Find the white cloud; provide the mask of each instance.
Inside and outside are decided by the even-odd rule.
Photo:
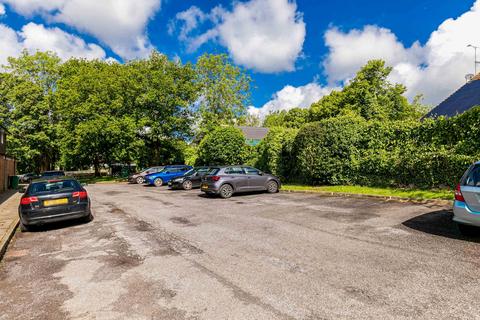
[[[161,0],[144,0],[140,1],[132,0],[52,0],[48,1],[38,0],[0,0],[10,5],[12,9],[21,14],[26,16],[41,15],[50,22],[63,23],[95,37],[108,46],[116,53],[122,57],[128,59],[146,56],[153,48],[146,34],[146,26],[148,22],[159,9],[161,4]]]
[[[22,27],[21,31],[16,31],[6,25],[0,24],[0,46],[2,49],[0,52],[0,65],[6,64],[8,57],[15,57],[19,55],[23,49],[33,52],[38,50],[43,51],[54,51],[61,59],[65,60],[72,57],[81,57],[89,59],[96,59],[94,58],[104,59],[106,55],[104,50],[99,46],[95,44],[87,43],[82,39],[66,32],[58,28],[47,28],[41,24],[29,23]]]
[[[0,16],[5,15],[6,11],[5,7],[4,5],[0,3]]]
[[[418,94],[424,94],[425,102],[436,105],[465,83],[464,75],[473,72],[473,50],[466,47],[470,43],[480,45],[480,34],[476,31],[480,29],[480,1],[477,1],[470,10],[459,17],[445,20],[430,36],[428,41],[422,46],[417,41],[411,47],[405,47],[390,30],[374,26],[366,26],[360,30],[354,29],[347,32],[343,32],[334,27],[327,31],[325,35],[326,44],[329,48],[329,53],[323,64],[330,84],[337,83],[353,77],[356,71],[370,59],[381,58],[394,68],[390,77],[392,81],[405,84],[408,89],[407,96],[411,98]]]
[[[270,73],[295,70],[295,62],[301,54],[306,32],[306,27],[301,14],[297,12],[296,3],[288,0],[253,0],[246,2],[235,2],[232,11],[228,11],[220,6],[215,7],[210,13],[206,14],[196,7],[192,7],[185,11],[177,14],[177,20],[183,24],[180,30],[179,39],[187,42],[189,50],[195,50],[209,40],[216,39],[227,48],[235,63],[260,72]],[[190,34],[197,26],[208,19],[215,26],[202,34],[194,36]]]
[[[296,107],[307,108],[313,103],[317,101],[322,97],[330,93],[333,88],[323,87],[316,83],[313,82],[303,86],[296,87],[288,85],[273,95],[271,100],[261,107],[262,108],[249,107],[249,113],[256,115],[262,118],[272,112],[284,110],[289,110]]]

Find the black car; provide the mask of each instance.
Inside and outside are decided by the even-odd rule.
[[[70,178],[56,178],[52,180],[44,179],[33,181],[27,188],[21,198],[19,207],[20,225],[22,231],[28,231],[29,228],[36,225],[41,225],[49,223],[75,219],[81,219],[85,221],[91,221],[93,218],[90,208],[90,201],[87,192],[77,180]]]
[[[194,167],[194,168],[186,172],[183,176],[173,179],[168,182],[168,186],[172,189],[178,189],[189,190],[193,188],[199,188],[201,184],[202,178],[210,171],[211,167]]]

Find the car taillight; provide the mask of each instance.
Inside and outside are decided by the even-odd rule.
[[[461,185],[459,184],[457,184],[455,191],[455,199],[456,201],[465,202],[465,200],[462,194],[461,189]]]
[[[25,197],[21,198],[21,202],[20,200],[21,205],[28,205],[35,202],[38,202],[38,198],[36,197]]]
[[[86,191],[81,191],[77,192],[73,192],[72,194],[72,197],[77,198],[84,199],[88,198],[86,197],[88,196]]]
[[[213,176],[212,175],[211,180],[215,181],[219,181],[221,177],[219,176]]]

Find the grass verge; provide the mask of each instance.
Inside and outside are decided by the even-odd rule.
[[[415,189],[393,188],[374,187],[356,186],[310,186],[302,185],[286,184],[282,186],[282,190],[291,191],[323,192],[370,195],[376,196],[397,197],[419,200],[453,200],[453,191],[448,189]]]
[[[82,183],[92,184],[103,183],[122,182],[126,182],[127,180],[126,178],[122,178],[107,176],[104,176],[100,177],[82,177],[78,178],[78,182],[79,181]]]

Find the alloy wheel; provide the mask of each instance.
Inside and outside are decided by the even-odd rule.
[[[154,180],[154,185],[157,187],[159,187],[163,185],[163,180],[160,178],[158,178]]]
[[[183,186],[184,190],[191,190],[193,185],[192,186],[192,181],[188,180],[187,180],[183,182]]]
[[[220,189],[220,196],[223,198],[230,198],[233,194],[233,189],[230,185],[226,184],[227,185],[223,185]]]

